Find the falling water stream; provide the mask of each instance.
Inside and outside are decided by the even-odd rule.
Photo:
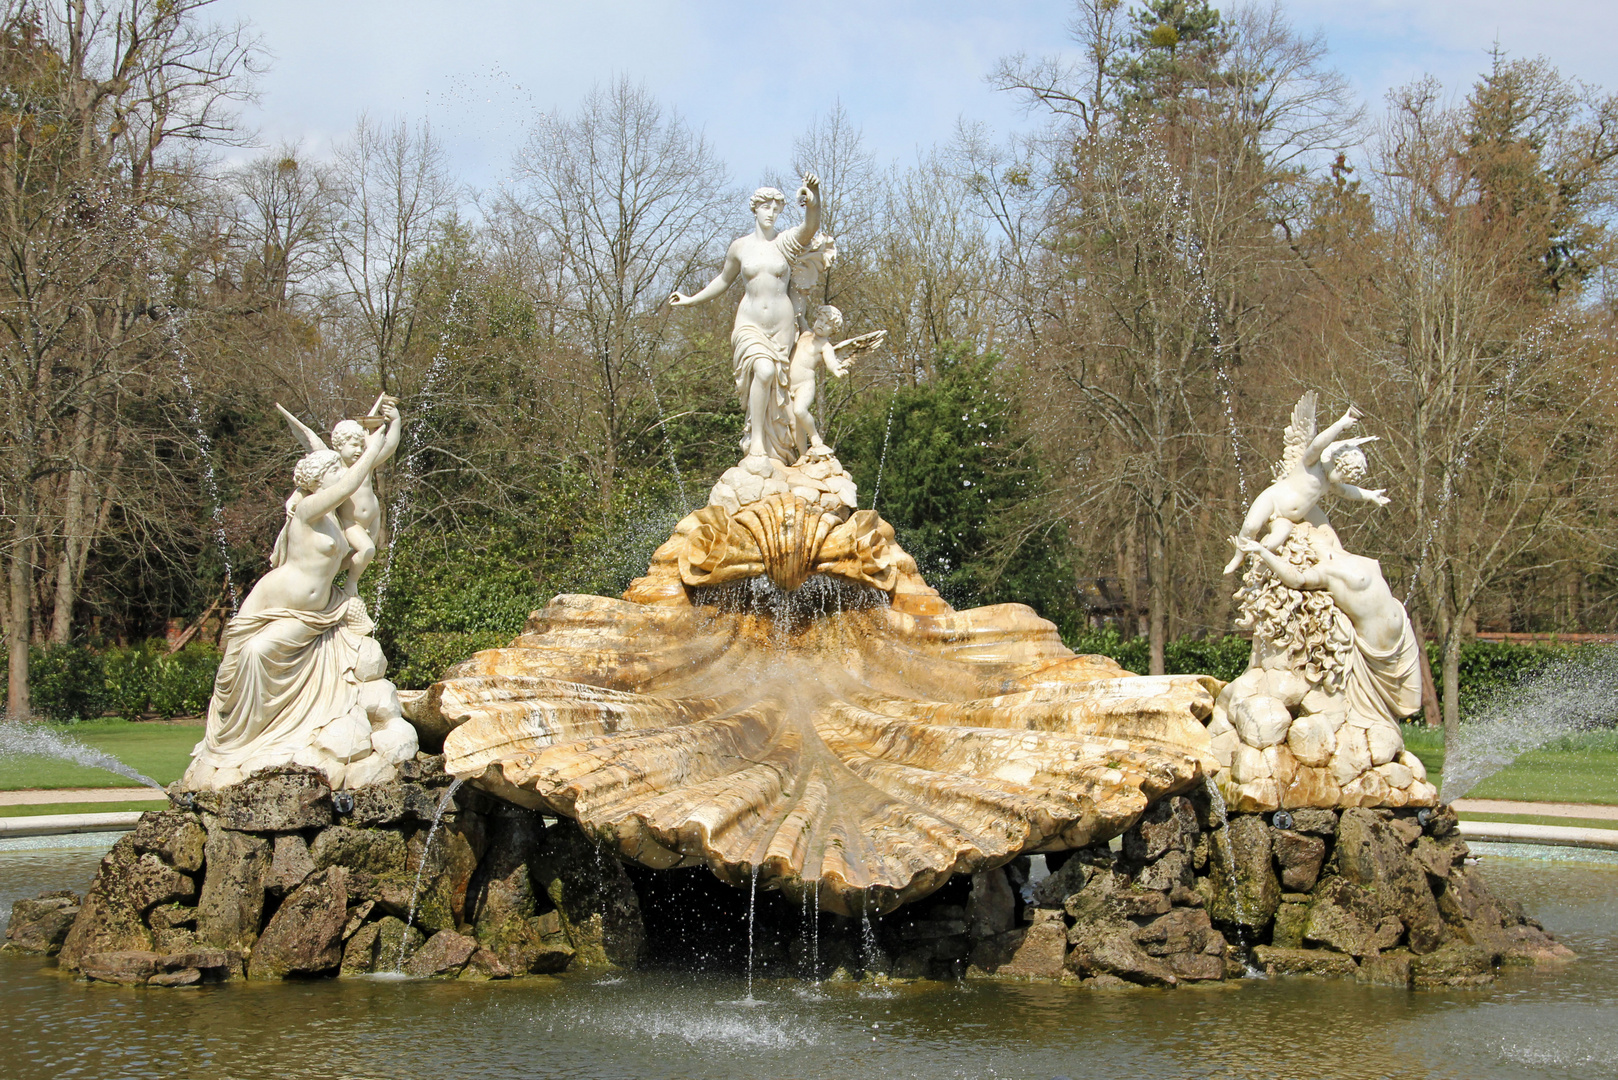
[[[14,721],[0,721],[0,759],[21,756],[45,757],[63,760],[82,766],[110,771],[166,794],[165,788],[155,780],[137,771],[111,755],[37,724]]]
[[[225,584],[230,600],[230,611],[235,612],[239,607],[239,595],[234,581],[223,514],[222,499],[212,459],[211,440],[205,429],[186,361],[187,352],[180,338],[178,327],[172,318],[165,323],[167,335],[176,360],[178,376],[186,392],[188,413],[200,452],[203,469],[203,486],[211,504],[211,518],[215,542],[222,562]]]
[[[1512,687],[1501,690],[1488,701],[1477,716],[1462,723],[1453,745],[1446,747],[1440,798],[1446,803],[1463,796],[1483,780],[1511,764],[1519,756],[1560,737],[1614,724],[1618,717],[1618,646],[1608,646],[1551,662]]]
[[[431,847],[443,817],[455,794],[464,782],[464,778],[455,778],[444,792],[436,805],[431,823],[424,842],[410,900],[404,932],[401,936],[400,950],[395,970],[403,973],[409,940],[409,931],[412,926],[422,885],[423,876],[429,863]]]
[[[439,333],[439,347],[425,377],[419,397],[421,411],[406,422],[410,448],[404,462],[404,473],[388,512],[387,549],[372,608],[376,613],[381,611],[391,580],[395,551],[407,528],[413,490],[419,482],[422,448],[428,417],[436,404],[439,385],[449,365],[447,354],[447,330],[457,322],[457,308],[460,290],[456,289],[450,295],[444,327]]]

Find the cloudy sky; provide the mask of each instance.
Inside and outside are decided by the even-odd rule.
[[[1072,0],[827,0],[818,4],[747,4],[725,0],[474,0],[218,0],[216,18],[249,20],[273,59],[245,116],[268,144],[291,139],[320,155],[365,112],[376,118],[426,119],[444,142],[459,175],[479,189],[499,184],[536,111],[571,111],[589,86],[627,74],[707,133],[739,184],[750,184],[767,171],[787,168],[793,138],[840,98],[880,160],[909,160],[919,149],[948,140],[958,118],[983,121],[1003,132],[1027,122],[1014,100],[990,90],[983,79],[1000,57],[1020,51],[1032,55],[1066,52]],[[1460,92],[1483,68],[1496,41],[1510,56],[1546,55],[1566,74],[1618,90],[1610,43],[1618,39],[1618,2],[1593,0],[1286,0],[1281,5],[1299,31],[1324,33],[1335,64],[1369,103],[1378,104],[1386,90],[1429,72]]]

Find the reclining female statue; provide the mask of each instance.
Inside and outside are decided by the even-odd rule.
[[[294,467],[295,491],[286,503],[286,520],[275,546],[270,570],[258,581],[227,628],[224,654],[209,705],[205,740],[195,748],[186,786],[222,787],[258,770],[288,763],[320,765],[370,753],[370,730],[355,673],[363,640],[373,629],[361,600],[333,587],[339,573],[351,567],[352,548],[335,513],[368,478],[391,433],[378,428],[365,436],[364,452],[346,469],[337,450],[320,450],[304,456]],[[399,423],[397,410],[389,404],[384,411],[390,429]]]

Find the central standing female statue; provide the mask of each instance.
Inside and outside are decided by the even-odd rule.
[[[720,295],[740,276],[745,288],[732,333],[733,371],[746,420],[741,446],[747,457],[770,457],[790,466],[799,456],[793,431],[788,379],[791,353],[799,329],[789,289],[793,267],[817,233],[821,215],[820,182],[812,172],[804,177],[797,199],[805,209],[804,222],[792,231],[778,235],[774,223],[785,205],[785,195],[776,188],[760,188],[753,194],[751,204],[756,230],[731,242],[721,272],[694,296],[673,292],[669,305],[679,307],[701,303]]]

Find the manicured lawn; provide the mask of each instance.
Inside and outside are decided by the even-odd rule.
[[[49,725],[53,732],[105,752],[164,785],[179,778],[188,763],[191,750],[204,734],[202,726],[110,719],[66,725]],[[59,759],[20,755],[0,757],[0,790],[135,786],[137,782],[105,770],[79,766]]]
[[[1520,756],[1513,764],[1478,783],[1465,797],[1618,805],[1618,732],[1607,730],[1569,736]],[[1406,746],[1421,759],[1428,770],[1430,782],[1440,785],[1444,759],[1442,730],[1408,725],[1404,729]]]
[[[48,815],[86,814],[130,812],[142,812],[165,809],[165,804],[156,800],[137,802],[85,802],[0,806],[0,817],[6,818]]]

